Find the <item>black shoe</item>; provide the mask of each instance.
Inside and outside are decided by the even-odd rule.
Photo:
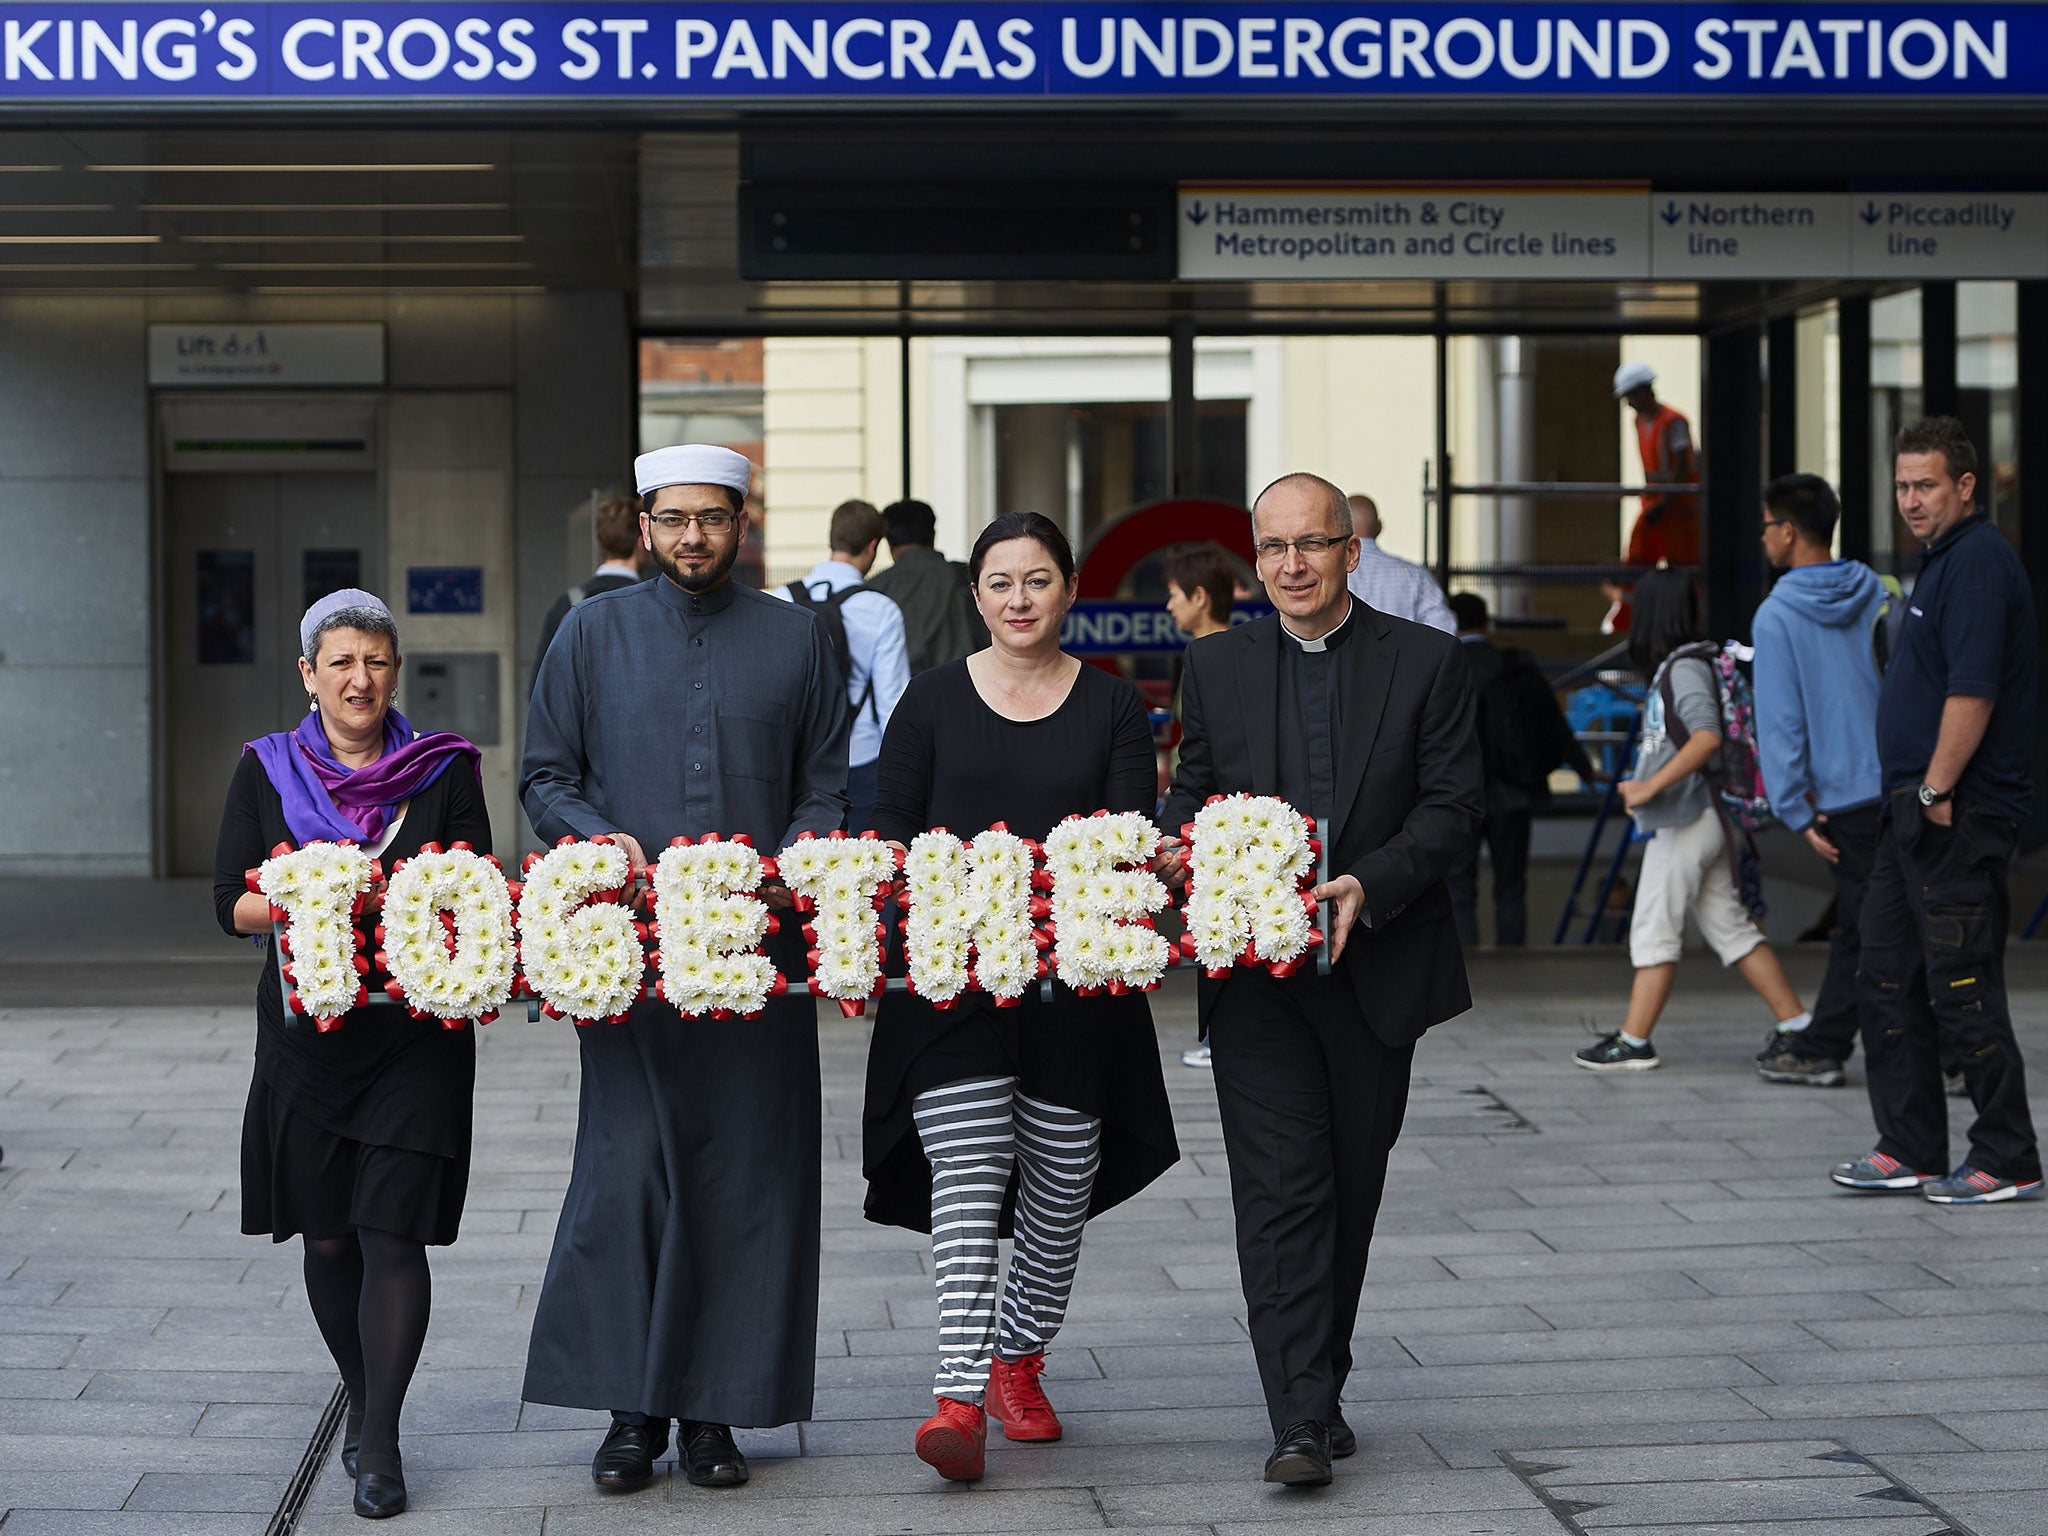
[[[1344,1459],[1356,1454],[1358,1444],[1356,1435],[1340,1413],[1327,1425],[1332,1459]]]
[[[1322,1486],[1332,1482],[1331,1460],[1332,1456],[1331,1436],[1326,1426],[1317,1420],[1304,1420],[1288,1427],[1278,1438],[1274,1449],[1265,1466],[1264,1481],[1294,1486]]]
[[[369,1519],[389,1518],[405,1511],[408,1506],[408,1498],[399,1457],[394,1453],[360,1458],[372,1463],[356,1473],[352,1508],[358,1516]]]
[[[601,1491],[609,1493],[631,1492],[647,1486],[654,1479],[654,1464],[668,1449],[668,1428],[666,1420],[637,1424],[614,1421],[592,1463],[593,1482]]]
[[[358,1476],[358,1458],[364,1413],[351,1402],[345,1418],[341,1436],[340,1459],[344,1472],[352,1480]]]
[[[745,1484],[751,1476],[744,1456],[740,1453],[727,1426],[700,1421],[682,1421],[679,1427],[680,1456],[688,1482],[701,1487],[733,1487]]]

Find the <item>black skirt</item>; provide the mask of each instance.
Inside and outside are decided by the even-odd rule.
[[[241,1154],[242,1232],[283,1242],[296,1234],[319,1240],[344,1236],[363,1226],[431,1245],[451,1245],[457,1237],[466,1194],[469,1158],[466,1139],[458,1157],[352,1140],[324,1128],[274,1093],[260,1071],[253,1076],[245,1113]]]
[[[1015,1076],[1020,1091],[1034,1099],[1096,1117],[1103,1122],[1102,1159],[1088,1213],[1093,1216],[1136,1194],[1177,1161],[1179,1155],[1148,1000],[1143,994],[1081,998],[1062,985],[1046,1003],[1033,985],[1014,1008],[998,1008],[982,995],[968,994],[953,1011],[941,1011],[912,993],[887,993],[880,1005],[869,1054],[864,1121],[864,1168],[869,1184],[864,1213],[874,1222],[930,1232],[931,1170],[916,1131],[912,1109],[917,1095],[945,1084],[980,1078]],[[1015,1178],[1001,1217],[1001,1232],[1009,1235]]]

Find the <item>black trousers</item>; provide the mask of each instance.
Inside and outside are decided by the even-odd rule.
[[[1522,946],[1526,944],[1526,890],[1533,817],[1530,797],[1518,791],[1503,791],[1489,785],[1481,834],[1490,859],[1497,945]],[[1459,940],[1468,948],[1479,944],[1477,913],[1479,841],[1475,841],[1446,873]]]
[[[1306,974],[1280,981],[1260,972],[1237,970],[1218,994],[1207,1022],[1223,1133],[1229,1163],[1240,1268],[1252,1340],[1275,1436],[1304,1418],[1332,1422],[1352,1363],[1350,1343],[1388,1161],[1405,1113],[1413,1047],[1389,1048],[1366,1027],[1347,977]]]
[[[1916,1171],[1947,1172],[1949,1135],[1939,1047],[1949,1045],[1960,1064],[1977,1116],[1970,1130],[1969,1164],[2003,1178],[2039,1179],[2041,1166],[2027,1098],[2023,1063],[2010,1021],[2003,961],[2010,916],[2006,873],[2018,839],[2016,822],[1962,807],[1950,829],[1926,822],[1914,804],[1888,805],[1873,874],[1864,902],[1861,983],[1867,1007],[1866,1068],[1879,1138],[1878,1148]]]
[[[1876,859],[1882,818],[1881,805],[1874,804],[1829,814],[1818,830],[1838,849],[1839,861],[1829,866],[1836,896],[1834,926],[1830,934],[1828,962],[1808,1029],[1784,1037],[1793,1054],[1802,1058],[1847,1062],[1862,1031],[1857,975],[1861,957],[1863,906]]]

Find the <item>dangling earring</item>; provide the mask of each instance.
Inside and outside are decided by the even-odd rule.
[[[309,713],[318,713],[318,708],[317,695],[309,691],[308,696],[308,705]]]

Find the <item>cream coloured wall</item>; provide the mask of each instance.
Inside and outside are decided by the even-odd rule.
[[[1336,482],[1348,492],[1369,494],[1379,507],[1385,528],[1381,544],[1390,552],[1415,561],[1422,557],[1424,516],[1421,488],[1423,464],[1434,456],[1434,343],[1427,337],[1293,337],[1279,341],[1283,393],[1279,404],[1286,470],[1308,470]]]

